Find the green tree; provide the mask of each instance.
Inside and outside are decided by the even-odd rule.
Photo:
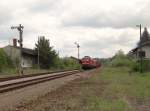
[[[60,69],[80,69],[81,68],[79,62],[75,60],[70,57],[62,57],[64,58],[59,58],[59,63],[58,67],[60,67]]]
[[[120,66],[118,67],[123,66],[131,67],[129,66],[131,66],[133,61],[132,60],[132,59],[125,54],[124,53],[122,50],[119,50],[112,59],[111,61],[111,65],[116,67]]]
[[[55,61],[58,56],[56,52],[53,48],[54,47],[50,47],[50,43],[49,40],[44,37],[40,37],[36,44],[35,45],[35,50],[38,54],[38,49],[39,51],[39,56],[40,60],[39,58],[40,66],[42,68],[47,69],[54,66],[55,62]]]
[[[13,67],[13,63],[12,62],[5,52],[4,51],[3,49],[0,49],[0,73],[3,69],[4,70],[7,68],[12,68]]]
[[[146,27],[145,27],[143,32],[141,36],[141,44],[143,44],[148,41],[150,41],[150,38],[149,33]],[[140,41],[136,44],[139,46],[140,45]]]

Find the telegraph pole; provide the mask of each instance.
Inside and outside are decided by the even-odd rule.
[[[140,28],[140,42],[139,44],[140,50],[139,54],[140,58],[140,73],[143,73],[143,62],[142,58],[143,54],[142,49],[142,42],[141,41],[142,41],[141,28],[141,24],[137,25],[136,26]]]
[[[79,59],[79,50],[80,46],[76,41],[75,44],[77,46],[78,52],[78,61]]]
[[[38,52],[38,59],[37,57],[38,61],[38,69],[40,69],[40,47],[39,42],[40,44],[40,38],[44,37],[46,36],[38,36],[38,44],[37,42],[38,46],[37,48]]]
[[[38,69],[40,69],[40,64],[39,59],[40,61],[40,57],[39,44],[39,40],[40,40],[38,36]]]
[[[23,40],[23,28],[24,28],[20,23],[19,26],[12,26],[11,29],[17,29],[19,32],[19,40],[18,41],[20,45],[20,69],[19,73],[22,75],[23,75],[23,71],[22,62],[22,54]]]

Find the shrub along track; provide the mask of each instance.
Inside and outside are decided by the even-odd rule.
[[[0,93],[2,93],[7,92],[12,90],[21,88],[31,85],[36,84],[47,81],[56,79],[71,75],[81,72],[78,70],[71,70],[69,71],[62,71],[50,73],[42,73],[29,75],[19,76],[4,78],[0,78]]]

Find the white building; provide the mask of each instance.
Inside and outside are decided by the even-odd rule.
[[[144,59],[150,59],[150,36],[147,30],[147,28],[144,28],[144,31],[141,37],[141,46],[139,42],[137,46],[137,47],[131,50],[128,55],[132,56],[133,57],[138,59],[140,57],[140,53],[141,54]],[[139,52],[141,52],[142,49],[142,53]]]
[[[34,50],[26,48],[22,48],[22,57],[21,61],[22,67],[26,68],[31,67],[35,64],[37,64],[37,54]],[[9,57],[10,57],[14,64],[18,64],[16,63],[20,61],[20,55],[21,57],[20,51],[20,47],[8,45],[8,46],[3,47],[3,48],[5,52],[8,56]]]

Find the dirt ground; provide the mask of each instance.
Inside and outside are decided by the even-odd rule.
[[[133,75],[132,76],[128,74],[128,72],[122,69],[106,68],[107,69],[99,69],[83,73],[78,74],[73,77],[69,81],[64,84],[58,85],[60,87],[54,88],[52,88],[53,90],[48,90],[50,89],[50,87],[47,87],[47,89],[43,89],[43,92],[47,90],[49,91],[40,95],[33,99],[33,98],[28,101],[24,102],[22,102],[15,107],[8,111],[150,111],[150,97],[148,91],[149,93],[149,80],[147,76]],[[139,87],[139,85],[143,85],[143,83],[146,87],[146,89],[142,87]],[[54,87],[58,81],[56,83],[56,80],[54,85],[53,83]]]
[[[20,105],[21,106],[27,103],[31,103],[31,101],[33,101],[37,100],[41,97],[42,97],[52,91],[62,86],[63,85],[67,84],[71,81],[78,78],[83,77],[89,74],[86,74],[90,72],[83,72],[85,73],[80,73],[69,76],[62,78],[57,79],[55,80],[49,81],[42,83],[37,84],[32,86],[30,86],[16,90],[12,91],[2,94],[0,94],[0,111],[22,111],[22,109],[20,109]],[[19,109],[18,107],[19,105]]]
[[[89,83],[85,83],[84,80],[92,76],[93,76],[94,73],[92,71],[91,73],[87,73],[80,75],[80,78],[76,79],[61,87],[51,92],[50,92],[43,96],[41,96],[37,99],[29,102],[27,104],[23,104],[17,107],[15,111],[84,111],[82,110],[84,109],[80,108],[86,104],[84,100],[86,96],[85,96],[82,98],[80,98],[82,94],[82,92],[80,91],[82,87],[86,87],[88,84]],[[103,89],[103,87],[100,87],[97,91],[96,93],[99,94]],[[106,83],[102,83],[100,84],[104,84]],[[84,110],[86,111],[86,107]]]
[[[98,69],[92,72],[85,74],[80,75],[80,78],[73,80],[67,84],[64,85],[42,96],[40,96],[36,99],[25,104],[20,105],[13,111],[150,111],[150,99],[149,97],[139,98],[140,96],[133,95],[128,92],[132,91],[136,91],[138,90],[134,87],[128,91],[127,88],[134,84],[133,80],[137,79],[137,74],[136,76],[131,77],[127,74],[123,73],[125,74],[120,75],[120,71],[118,73],[115,69],[115,73],[113,73],[114,69],[113,70],[107,69],[103,71],[102,71]],[[143,78],[139,77],[138,77],[141,81],[142,79]],[[131,80],[127,80],[128,76]],[[142,92],[146,94],[148,93],[144,92]],[[119,74],[115,74],[116,72]]]

